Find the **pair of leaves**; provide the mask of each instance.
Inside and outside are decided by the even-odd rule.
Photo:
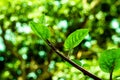
[[[77,30],[70,34],[66,40],[65,41],[64,46],[66,50],[69,50],[77,46],[78,44],[79,46],[79,44],[84,38],[88,33],[88,29],[80,29],[78,30]],[[40,19],[39,23],[37,23],[32,21],[29,23],[32,29],[37,35],[45,40],[49,38],[50,36],[50,32],[48,28],[47,26],[46,28],[44,21],[45,23],[45,20],[44,16],[45,18],[44,14]]]
[[[73,48],[77,46],[78,44],[79,46],[79,44],[84,38],[88,33],[88,30],[86,29],[80,29],[78,30],[77,30],[70,34],[66,40],[64,44],[65,49],[67,49],[68,50]],[[49,31],[48,27],[45,26],[45,20],[44,15],[43,15],[40,20],[39,23],[38,23],[31,21],[29,24],[34,32],[40,37],[44,40],[47,40],[50,36],[50,29]],[[72,60],[72,61],[81,66],[81,65],[80,61],[76,60]]]
[[[103,51],[103,53],[101,55],[99,59],[99,63],[100,67],[104,72],[108,72],[109,73],[114,70],[118,70],[120,67],[120,48],[116,49],[112,49]]]

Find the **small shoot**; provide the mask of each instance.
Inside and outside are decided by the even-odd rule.
[[[113,71],[120,69],[120,48],[116,49],[112,49],[103,51],[103,52],[100,57],[99,60],[99,65],[102,71],[103,70],[105,72],[110,73],[110,80],[112,80],[112,75]]]
[[[65,49],[65,50],[69,50],[79,45],[82,40],[86,37],[89,31],[87,30],[89,29],[79,29],[75,31],[69,35],[65,41],[64,45]]]
[[[35,21],[30,21],[29,24],[32,29],[35,33],[37,35],[43,39],[43,40],[47,40],[50,36],[50,29],[49,31],[48,27],[45,26],[45,20],[44,16],[45,18],[44,14],[43,17],[42,15],[38,23],[34,22]]]

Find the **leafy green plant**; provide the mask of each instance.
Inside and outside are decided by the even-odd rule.
[[[48,28],[47,26],[46,28],[44,21],[45,23],[44,15],[43,15],[38,23],[31,21],[29,24],[34,32],[46,42],[59,56],[63,59],[69,63],[73,66],[80,70],[81,71],[86,75],[87,75],[92,78],[96,80],[101,80],[101,79],[91,73],[84,69],[80,66],[80,62],[73,60],[75,61],[71,60],[65,56],[64,56],[62,52],[61,52],[52,45],[52,44],[48,39],[50,36],[50,32]],[[78,30],[77,30],[68,36],[68,37],[65,42],[64,47],[67,49],[71,49],[77,46],[84,38],[88,33],[88,30],[86,29],[80,29]]]
[[[71,60],[67,57],[63,55],[63,53],[58,50],[58,49],[54,47],[50,41],[48,39],[50,36],[50,32],[48,28],[47,26],[46,28],[44,21],[45,23],[44,15],[43,15],[38,23],[31,21],[29,24],[34,32],[46,42],[51,48],[52,49],[63,59],[69,63],[73,66],[75,67],[84,73],[84,75],[87,75],[92,78],[96,80],[101,80],[101,79],[91,73],[84,69],[80,66],[81,63],[76,60]],[[77,46],[85,37],[88,33],[88,29],[80,29],[78,30],[77,30],[69,35],[64,44],[64,47],[67,49],[71,49]]]
[[[112,75],[113,71],[118,70],[120,67],[120,49],[109,49],[111,50],[107,50],[103,51],[103,52],[100,57],[99,60],[99,64],[101,69],[105,72],[110,73],[110,80],[112,80]]]
[[[101,79],[89,72],[81,67],[81,63],[77,60],[71,60],[65,56],[64,56],[62,52],[61,52],[56,48],[54,46],[48,39],[50,36],[50,32],[48,28],[48,27],[45,26],[44,15],[43,15],[38,23],[32,21],[29,23],[33,31],[47,43],[51,48],[52,49],[63,59],[69,63],[71,65],[75,67],[81,71],[86,75],[87,75],[95,80],[101,80]],[[105,72],[111,73],[110,74],[110,80],[112,80],[112,74],[114,70],[118,70],[120,67],[120,49],[110,49],[112,50],[107,50],[103,51],[103,52],[100,57],[99,60],[99,64],[101,69]],[[79,44],[85,37],[88,33],[88,29],[79,29],[70,34],[66,40],[65,41],[64,46],[66,50],[68,50],[72,49],[78,45],[79,45]]]

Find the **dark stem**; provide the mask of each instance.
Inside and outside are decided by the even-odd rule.
[[[110,80],[112,80],[112,73],[114,72],[110,72]]]
[[[82,71],[84,75],[87,75],[95,80],[101,80],[101,79],[91,73],[84,69],[82,67],[75,63],[71,60],[62,54],[62,52],[61,52],[56,48],[55,48],[49,40],[46,40],[46,42],[52,49],[53,50],[63,59],[68,62],[76,68],[81,71]]]
[[[112,69],[110,73],[110,80],[112,80],[113,70],[114,70],[114,66],[113,64]]]

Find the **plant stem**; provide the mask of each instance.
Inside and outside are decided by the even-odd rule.
[[[114,72],[110,72],[110,80],[112,80],[112,73]]]
[[[110,80],[112,80],[113,70],[114,68],[114,64],[110,73]]]
[[[84,69],[80,66],[68,58],[61,53],[63,52],[61,52],[56,48],[55,48],[49,40],[46,40],[46,42],[51,48],[51,49],[55,51],[56,53],[57,54],[63,59],[68,62],[72,65],[79,70],[83,72],[84,75],[87,75],[95,80],[101,80],[101,79],[91,73]]]

